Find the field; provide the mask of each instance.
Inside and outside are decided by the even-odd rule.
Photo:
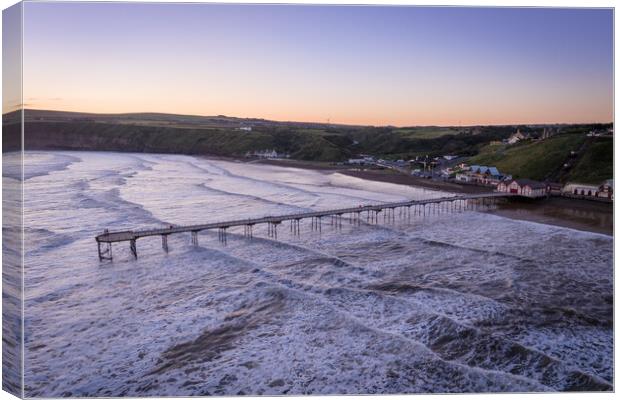
[[[406,138],[421,139],[433,139],[441,137],[447,135],[455,135],[459,133],[459,129],[448,127],[414,127],[410,128],[399,128],[394,130],[393,132],[401,135]]]

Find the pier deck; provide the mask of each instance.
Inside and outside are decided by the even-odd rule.
[[[95,238],[98,244],[99,259],[111,259],[111,244],[117,242],[124,242],[129,241],[132,253],[137,258],[135,243],[137,239],[152,236],[162,236],[162,246],[167,252],[167,235],[188,232],[192,232],[192,241],[197,244],[197,233],[206,230],[218,229],[220,233],[220,239],[225,239],[225,233],[228,228],[244,226],[246,235],[251,237],[251,230],[254,225],[261,224],[269,224],[269,236],[277,235],[276,226],[285,221],[291,221],[297,224],[297,233],[299,220],[311,218],[319,224],[321,218],[333,216],[340,217],[345,214],[351,214],[359,216],[362,212],[366,212],[370,218],[374,212],[374,222],[378,213],[384,210],[393,210],[399,208],[409,208],[422,205],[461,201],[506,198],[515,196],[513,193],[489,193],[448,196],[430,199],[378,204],[321,211],[304,212],[273,216],[267,216],[255,218],[216,222],[204,224],[177,226],[173,225],[165,228],[140,230],[106,231]],[[109,254],[101,249],[101,243],[108,245]]]

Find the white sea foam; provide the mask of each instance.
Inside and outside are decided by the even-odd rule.
[[[612,380],[612,237],[502,218],[477,211],[397,218],[394,223],[355,226],[345,222],[339,232],[325,218],[321,233],[310,231],[309,221],[302,222],[300,237],[291,236],[285,223],[280,226],[277,241],[268,238],[264,227],[255,226],[253,241],[242,237],[242,229],[230,231],[227,245],[220,244],[215,232],[201,232],[198,247],[191,246],[189,234],[169,236],[170,254],[162,252],[159,237],[138,240],[138,260],[133,260],[125,243],[113,246],[113,263],[99,263],[94,236],[106,228],[122,229],[205,222],[436,196],[446,194],[387,183],[367,181],[338,174],[172,155],[59,152],[28,152],[24,158],[29,172],[26,181],[26,395],[31,396],[181,395],[214,394],[386,393],[610,389]]]

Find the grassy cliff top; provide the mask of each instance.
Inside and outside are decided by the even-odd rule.
[[[480,153],[470,159],[471,164],[489,165],[496,166],[502,173],[511,175],[515,178],[525,178],[565,182],[570,181],[576,181],[586,183],[598,183],[613,177],[613,140],[609,138],[588,138],[584,133],[570,133],[555,136],[545,140],[537,141],[523,141],[513,145],[499,144],[487,145],[481,148]]]

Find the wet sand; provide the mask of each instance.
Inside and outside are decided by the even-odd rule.
[[[244,161],[248,163],[260,164],[273,165],[277,166],[295,168],[315,170],[322,171],[337,171],[346,170],[346,167],[342,165],[337,165],[333,163],[329,162],[311,161],[295,160],[291,159],[257,159],[250,161]]]
[[[408,175],[388,169],[360,168],[355,168],[324,162],[319,162],[292,160],[258,160],[253,163],[316,170],[322,172],[336,172],[363,179],[414,186],[433,190],[446,191],[466,194],[491,192],[493,189],[472,185],[466,185],[449,182],[435,181]]]
[[[466,194],[491,192],[494,191],[490,188],[472,185],[464,185],[450,182],[436,181],[403,174],[392,170],[358,170],[350,169],[338,171],[343,174],[364,179],[414,186],[434,190]]]
[[[529,221],[609,235],[613,235],[613,204],[585,200],[556,197],[529,201],[514,200],[499,204],[497,209],[488,212],[509,218]]]

